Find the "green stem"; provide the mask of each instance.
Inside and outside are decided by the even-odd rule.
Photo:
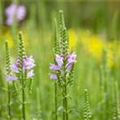
[[[8,120],[11,120],[11,97],[10,90],[10,86],[8,82]]]
[[[63,87],[64,87],[63,92],[63,120],[68,120],[68,107],[67,94],[67,85],[66,80],[65,78],[64,83],[65,83]]]
[[[55,81],[55,120],[59,119],[58,118],[57,107],[57,81]]]
[[[65,110],[66,116],[66,120],[68,120],[68,107],[67,94],[67,86],[65,84]]]
[[[64,90],[63,92],[63,120],[66,120],[65,109],[65,99]]]
[[[24,83],[25,85],[24,80],[22,77],[22,110],[23,120],[26,120],[25,107],[25,86]]]

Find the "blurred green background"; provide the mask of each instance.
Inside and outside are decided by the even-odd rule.
[[[84,28],[91,29],[95,32],[99,32],[99,31],[103,30],[109,33],[111,31],[109,31],[114,21],[116,21],[116,34],[119,33],[119,29],[120,27],[118,23],[120,19],[119,17],[119,13],[120,5],[118,0],[107,0],[103,1],[99,0],[76,0],[55,0],[57,1],[51,0],[28,0],[24,1],[22,0],[18,1],[16,0],[12,0],[15,2],[20,4],[24,4],[27,10],[27,14],[26,18],[24,22],[31,21],[29,20],[34,20],[35,27],[36,27],[40,26],[40,28],[46,27],[50,29],[51,28],[52,16],[55,13],[60,9],[62,9],[64,12],[65,17],[66,21],[66,24],[68,28],[74,27],[75,28]],[[1,6],[0,17],[1,25],[5,23],[5,18],[6,20],[4,13],[5,8],[11,3],[11,0],[1,0]]]

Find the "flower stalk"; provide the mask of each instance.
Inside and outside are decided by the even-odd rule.
[[[88,90],[86,89],[84,90],[85,96],[84,109],[84,120],[91,120],[91,116],[92,118],[91,114],[89,101],[88,94]]]
[[[65,26],[64,20],[63,13],[61,10],[59,13],[59,43],[56,38],[57,38],[57,29],[55,32],[56,34],[54,40],[55,38],[54,52],[55,56],[54,60],[54,64],[50,64],[50,69],[54,71],[51,75],[50,73],[50,78],[56,80],[55,83],[55,110],[56,108],[55,112],[57,113],[57,108],[56,110],[57,102],[57,84],[61,91],[62,97],[63,109],[62,113],[63,111],[63,120],[67,120],[69,119],[68,104],[68,94],[67,90],[68,84],[69,86],[72,82],[73,78],[74,66],[75,61],[76,63],[76,54],[74,52],[70,54],[68,51],[69,51],[69,42],[68,37],[67,30]]]
[[[33,60],[32,56],[28,57],[27,56],[25,52],[25,49],[23,40],[22,36],[22,32],[19,32],[19,49],[17,61],[16,65],[12,65],[14,66],[13,68],[16,66],[17,69],[13,71],[19,72],[18,73],[19,79],[21,84],[22,94],[21,92],[22,96],[22,114],[23,120],[24,120],[28,119],[26,117],[26,93],[25,93],[27,85],[26,87],[26,84],[29,80],[30,87],[29,85],[29,87],[30,93],[32,89],[31,86],[32,88],[32,79],[34,75],[33,67],[35,66],[34,62],[34,58]]]
[[[21,31],[19,34],[19,51],[18,58],[20,63],[19,68],[19,78],[21,82],[22,90],[22,112],[23,120],[26,120],[26,116],[25,105],[25,101],[26,103],[25,98],[25,82],[23,70],[23,60],[25,56],[25,52],[23,40]]]
[[[25,106],[26,102],[25,95],[25,82],[23,76],[22,77],[22,81],[21,79],[22,83],[22,110],[23,120],[26,120],[26,115]]]
[[[57,22],[55,18],[54,21],[54,51],[53,49],[54,53],[55,54],[59,53],[59,47],[57,35]],[[58,120],[58,113],[57,108],[58,110],[58,81],[55,81],[54,85],[55,87],[55,94],[54,92],[55,96],[55,120]],[[54,60],[54,62],[55,62],[55,61]]]
[[[9,75],[11,72],[10,65],[10,61],[9,48],[7,40],[5,43],[6,55],[6,75]],[[10,91],[11,87],[10,89],[10,84],[8,81],[7,85],[8,99],[8,120],[11,120],[11,89]]]
[[[9,83],[12,82],[14,87],[14,90],[15,94],[20,95],[21,97],[21,101],[20,99],[22,108],[21,110],[22,112],[22,120],[26,120],[27,119],[26,116],[26,89],[28,88],[31,93],[32,87],[32,80],[34,75],[34,71],[33,69],[35,65],[35,62],[32,56],[28,57],[25,52],[25,48],[24,45],[22,32],[19,32],[19,39],[18,52],[18,56],[16,62],[17,63],[13,63],[11,64],[10,62],[8,46],[8,44],[6,41],[6,69],[7,75],[6,73],[6,78],[8,82],[8,110],[10,120],[11,118],[11,106],[10,108],[11,102],[10,104],[11,98],[10,87]],[[18,93],[18,88],[21,92],[22,93]],[[19,85],[18,87],[15,85]],[[29,86],[26,85],[29,84]]]
[[[59,24],[59,28],[61,43],[61,52],[63,55],[63,83],[62,87],[63,93],[63,120],[68,120],[68,106],[67,95],[68,97],[67,92],[67,81],[66,74],[67,76],[66,67],[67,62],[68,48],[68,43],[67,36],[67,32],[64,21],[63,12],[61,11],[58,13],[60,14],[59,17],[59,22],[60,20]]]
[[[58,90],[56,89],[58,89],[57,85],[57,81],[55,81],[55,120],[56,120],[58,119],[58,115],[57,108],[58,110],[57,106],[58,108],[57,96],[58,96],[57,92]]]

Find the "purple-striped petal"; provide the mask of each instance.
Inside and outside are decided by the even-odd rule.
[[[72,66],[72,64],[68,64],[67,67],[67,72],[69,72],[71,70]]]
[[[34,71],[32,70],[30,70],[27,75],[28,78],[30,78],[34,76]]]
[[[10,65],[12,72],[18,73],[19,71],[19,69],[16,64],[12,64]]]
[[[31,55],[30,57],[28,57],[24,58],[23,63],[23,68],[28,70],[32,69],[35,65],[34,60]]]
[[[55,59],[59,67],[62,67],[63,63],[63,57],[60,55],[56,55],[56,58]]]
[[[50,79],[56,80],[57,79],[57,75],[55,74],[50,74]]]
[[[9,5],[6,9],[5,12],[7,20],[6,18],[6,24],[8,25],[12,25],[14,21],[15,18],[18,22],[24,19],[26,15],[26,10],[25,6],[16,4],[12,3],[14,4]]]
[[[18,77],[17,77],[13,75],[7,75],[6,77],[7,81],[14,81],[18,80]]]
[[[10,5],[6,8],[5,13],[7,16],[7,17],[12,16],[14,16],[15,12],[17,8],[17,5],[16,4],[12,4]]]
[[[76,61],[76,55],[73,51],[73,53],[67,56],[68,60],[68,64],[73,63],[77,62]]]
[[[60,70],[60,67],[59,66],[54,64],[50,64],[50,69],[53,70]]]
[[[16,17],[19,21],[23,20],[26,14],[26,10],[25,6],[18,6],[18,8],[16,12]]]

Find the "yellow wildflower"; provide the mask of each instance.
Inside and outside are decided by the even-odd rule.
[[[73,48],[74,50],[75,45],[76,47],[77,40],[77,36],[74,30],[73,29],[69,29],[68,31],[69,37],[69,48],[71,52]]]
[[[14,43],[11,35],[9,31],[7,31],[3,33],[2,34],[1,38],[4,40],[8,40],[9,46],[12,48],[14,45]]]
[[[91,34],[89,30],[85,30],[87,31],[81,31],[80,36],[81,42],[83,45],[86,51],[93,55],[93,57],[98,58],[96,59],[100,60],[102,56],[102,54],[104,43],[103,41],[99,36]]]
[[[2,29],[1,39],[4,40],[8,40],[9,45],[12,49],[14,46],[13,36],[11,32],[11,31],[4,27]],[[23,33],[24,41],[25,42],[25,46],[27,46],[28,42],[27,44],[27,35],[24,31]],[[16,33],[17,33],[17,32],[16,31]],[[17,39],[17,38],[16,37],[16,39]]]
[[[93,56],[99,60],[100,60],[102,56],[103,46],[104,45],[102,41],[98,36],[94,35],[93,34],[90,38],[89,42],[88,43],[88,50]]]
[[[79,36],[80,34],[79,38],[80,36],[80,42],[83,44],[88,44],[89,39],[91,35],[90,31],[88,30],[81,30]]]

